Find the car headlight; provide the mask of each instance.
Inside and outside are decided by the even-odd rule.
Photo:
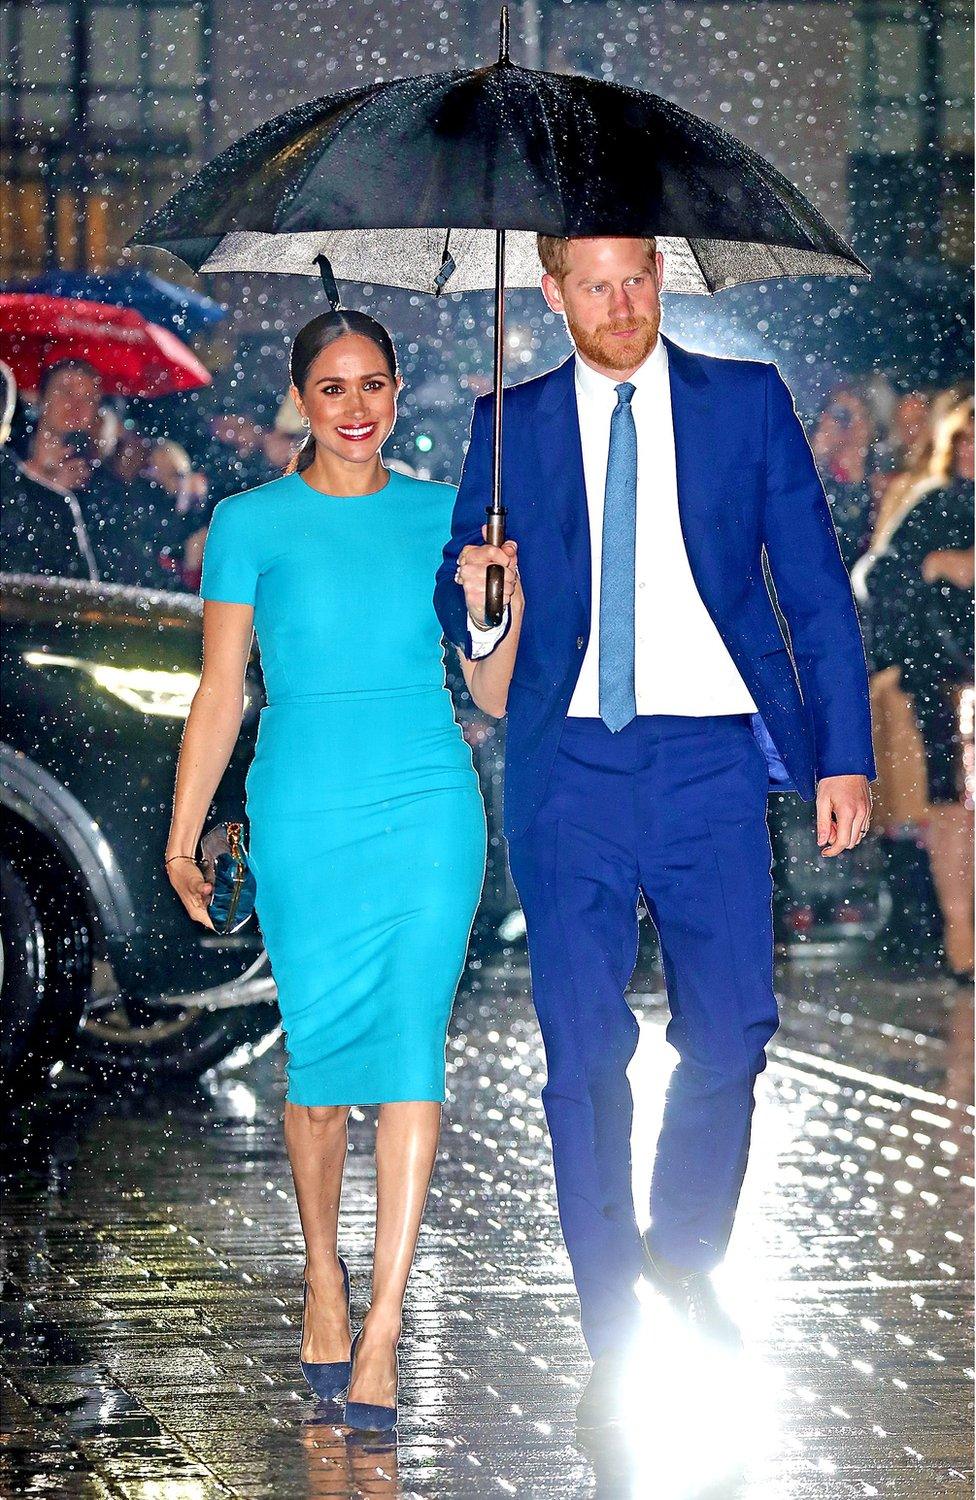
[[[101,688],[137,711],[144,714],[185,719],[200,679],[199,673],[118,666],[40,651],[30,651],[23,654],[24,661],[32,667],[62,667],[83,671]],[[245,696],[245,708],[249,702]]]

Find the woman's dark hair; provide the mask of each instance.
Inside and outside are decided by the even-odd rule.
[[[289,367],[292,382],[299,392],[303,391],[310,369],[319,355],[337,339],[347,334],[361,335],[373,341],[379,348],[391,376],[395,381],[398,371],[396,353],[390,335],[384,326],[369,315],[358,310],[336,308],[318,315],[303,326],[293,340],[290,354]],[[313,461],[315,454],[315,439],[310,431],[283,473],[288,474],[303,471]]]

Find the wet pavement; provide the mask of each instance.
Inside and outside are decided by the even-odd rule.
[[[748,1341],[736,1359],[697,1348],[648,1291],[643,1352],[628,1392],[630,1420],[593,1451],[575,1446],[573,1410],[588,1369],[556,1213],[541,1103],[541,1054],[520,962],[501,970],[469,970],[451,1027],[449,1097],[442,1148],[410,1289],[401,1357],[401,1420],[397,1443],[352,1443],[306,1396],[297,1362],[303,1249],[279,1124],[284,1088],[280,1043],[235,1058],[193,1090],[97,1094],[69,1074],[9,1132],[4,1202],[2,1494],[208,1500],[212,1497],[647,1497],[653,1500],[843,1500],[850,1495],[926,1500],[972,1494],[971,1379],[972,1007],[943,985],[845,975],[832,964],[787,968],[780,981],[784,1018],[759,1088],[752,1159],[729,1256],[716,1278]],[[633,998],[643,1026],[635,1064],[635,1191],[645,1201],[654,1133],[672,1055],[663,1040],[664,1003],[652,977]],[[352,1268],[354,1311],[363,1307],[372,1233],[371,1114],[355,1114],[342,1213],[342,1249]]]

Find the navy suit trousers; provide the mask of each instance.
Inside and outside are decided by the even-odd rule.
[[[543,1099],[551,1137],[559,1213],[579,1295],[583,1333],[593,1357],[626,1344],[636,1325],[641,1249],[631,1181],[632,1096],[626,1070],[637,1045],[638,1024],[624,997],[636,960],[640,892],[659,934],[670,1012],[667,1036],[679,1055],[669,1083],[653,1172],[650,1204],[651,1244],[662,1256],[681,1266],[710,1270],[724,1254],[746,1165],[756,1076],[765,1066],[764,1048],[779,1023],[772,975],[771,854],[766,818],[769,769],[746,714],[699,717],[640,715],[615,734],[598,718],[566,718],[542,805],[526,829],[509,843],[510,866],[526,918],[533,996],[545,1044],[548,1073]]]

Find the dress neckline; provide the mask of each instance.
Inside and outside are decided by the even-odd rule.
[[[300,481],[304,488],[314,494],[327,499],[364,500],[383,493],[391,486],[394,470],[387,469],[388,480],[378,489],[361,495],[339,495],[319,490],[308,482],[298,470],[294,471],[294,477]]]

